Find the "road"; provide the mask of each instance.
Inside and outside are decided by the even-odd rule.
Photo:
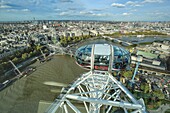
[[[18,68],[21,68],[27,65],[28,65],[38,57],[33,57],[31,58],[30,58],[23,62],[15,66]],[[11,74],[13,70],[13,68],[11,69],[5,73],[5,78],[9,78],[9,77]],[[4,79],[3,81],[7,80],[8,79]],[[12,64],[11,63],[11,65],[12,65]]]
[[[165,113],[165,110],[166,112],[169,108],[170,110],[170,104],[164,104],[166,105],[162,105],[156,110],[151,110],[148,112],[153,113]]]

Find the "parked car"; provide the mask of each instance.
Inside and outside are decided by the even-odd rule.
[[[23,72],[24,73],[22,74],[27,76],[31,74],[35,71],[36,71],[36,67],[32,66],[29,66],[31,67],[27,67]]]
[[[12,83],[12,80],[7,80],[2,83],[0,83],[0,91],[7,87],[8,86]]]

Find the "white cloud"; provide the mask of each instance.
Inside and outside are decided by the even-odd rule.
[[[0,5],[0,9],[4,9],[11,8],[11,6],[5,5]]]
[[[144,0],[143,3],[162,3],[164,1],[162,0]]]
[[[128,1],[124,4],[116,3],[112,3],[111,5],[112,7],[123,8],[126,6],[138,7],[143,5],[141,5],[141,2],[137,1]]]
[[[4,2],[3,0],[1,1],[0,2],[0,9],[7,9],[12,7],[10,6],[9,6],[7,2]]]
[[[143,5],[137,4],[135,4],[134,7],[139,7]]]
[[[112,7],[123,8],[126,6],[123,4],[116,3],[112,3],[111,5]]]
[[[103,13],[95,13],[92,11],[81,11],[80,13],[81,15],[92,16],[102,17],[105,16],[109,16],[109,14]]]
[[[71,11],[66,12],[68,11],[66,11],[64,12],[59,13],[60,16],[75,16],[73,15],[81,16],[94,17],[100,17],[109,16],[109,14],[101,13],[95,13],[91,11],[80,11],[79,13],[73,12],[75,13],[71,13]]]
[[[127,2],[126,3],[126,4],[131,5],[135,4],[135,2],[129,1]]]
[[[65,10],[59,9],[54,10],[58,13],[59,13],[60,16],[70,16],[78,14],[77,13],[77,11],[75,10],[68,10],[70,9]]]
[[[19,10],[14,9],[11,9],[7,10],[7,12],[17,12]]]
[[[57,12],[61,11],[61,9],[57,8],[53,10]]]
[[[9,12],[29,12],[31,10],[27,9],[20,9],[22,10],[14,9],[10,9],[6,11]]]
[[[102,13],[96,14],[94,12],[93,16],[97,16],[102,17],[103,16],[107,16],[107,14],[100,14]]]
[[[97,9],[91,9],[94,11],[101,11],[105,9],[99,9],[95,8]]]
[[[168,16],[168,14],[163,12],[155,11],[156,12],[148,13],[146,14],[151,15],[153,15],[156,16],[154,15],[159,16]]]
[[[129,1],[125,3],[127,4],[125,5],[131,5],[129,6],[137,7],[141,6],[139,2],[138,1],[132,2],[134,1]]]
[[[27,9],[22,9],[21,11],[25,12],[29,12],[31,10]]]
[[[61,12],[59,15],[61,16],[70,15],[70,12]]]
[[[95,14],[91,11],[80,11],[80,14],[90,15]]]
[[[132,13],[124,13],[121,15],[126,16],[132,15]]]

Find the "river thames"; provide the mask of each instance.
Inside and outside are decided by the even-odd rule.
[[[0,113],[37,113],[38,106],[40,100],[51,101],[53,101],[57,96],[60,92],[61,88],[66,84],[66,85],[71,82],[78,76],[84,72],[86,71],[84,70],[75,64],[75,62],[74,58],[67,56],[54,56],[52,60],[48,62],[42,63],[37,62],[33,65],[37,66],[37,70],[33,73],[30,75],[26,77],[24,77],[18,80],[10,86],[0,92]],[[55,84],[55,86],[52,85]]]

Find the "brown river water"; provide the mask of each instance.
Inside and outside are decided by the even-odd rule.
[[[37,66],[37,70],[30,75],[22,78],[13,83],[12,85],[6,88],[0,92],[0,113],[37,113],[38,107],[40,100],[49,101],[53,101],[59,94],[62,87],[73,81],[76,77],[85,72],[86,71],[76,65],[74,58],[67,56],[54,56],[52,60],[47,62],[41,63],[37,62],[33,65]]]

